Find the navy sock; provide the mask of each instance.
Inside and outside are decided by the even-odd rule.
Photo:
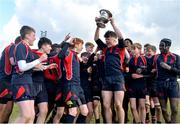
[[[76,122],[79,123],[85,123],[86,121],[86,116],[85,116],[81,114],[79,114],[79,115]]]
[[[151,115],[154,116],[155,116],[155,108],[150,108]]]
[[[60,123],[65,123],[66,118],[66,114],[63,114],[63,115],[60,120]]]
[[[100,123],[100,119],[96,119],[96,123]]]
[[[149,120],[149,113],[146,113],[146,120]]]
[[[66,116],[65,123],[73,123],[75,118],[75,116],[73,116],[69,114]]]

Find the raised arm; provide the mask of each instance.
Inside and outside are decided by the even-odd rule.
[[[65,55],[69,47],[69,43],[68,43],[64,41],[63,40],[62,46],[62,50],[58,53],[58,57],[61,59],[65,58]]]
[[[69,47],[70,43],[68,42],[67,42],[70,38],[71,37],[69,32],[65,37],[62,43],[61,42],[62,50],[58,53],[58,57],[62,59],[64,58],[67,51]]]
[[[109,19],[112,26],[115,32],[118,37],[118,39],[123,39],[122,33],[121,32],[118,27],[117,27],[113,18],[111,18]]]
[[[118,38],[118,47],[120,48],[124,48],[125,46],[122,34],[118,27],[117,27],[113,18],[111,18],[109,19],[112,26]]]
[[[100,28],[98,27],[97,27],[95,32],[94,39],[95,41],[98,46],[98,48],[102,49],[107,47],[107,45],[100,40],[99,35]]]
[[[96,42],[99,38],[100,27],[99,29],[99,27],[96,27],[95,36],[94,34],[94,39]]]
[[[88,60],[87,65],[86,63],[87,68],[91,66],[92,66],[94,59],[95,53],[92,53]]]
[[[125,49],[125,63],[128,64],[130,60],[130,55],[126,48]]]

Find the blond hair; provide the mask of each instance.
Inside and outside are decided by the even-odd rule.
[[[142,49],[142,45],[139,43],[135,43],[131,46],[133,50],[134,49],[137,48],[140,50]]]

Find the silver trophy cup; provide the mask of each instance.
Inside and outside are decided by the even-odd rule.
[[[98,12],[100,12],[100,17],[96,19],[96,23],[98,27],[103,28],[107,27],[105,25],[107,22],[108,24],[109,18],[113,17],[112,16],[112,13],[108,10],[102,9]]]

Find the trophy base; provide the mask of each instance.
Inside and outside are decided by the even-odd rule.
[[[102,22],[98,22],[96,23],[99,28],[105,28],[106,27],[104,23]]]

